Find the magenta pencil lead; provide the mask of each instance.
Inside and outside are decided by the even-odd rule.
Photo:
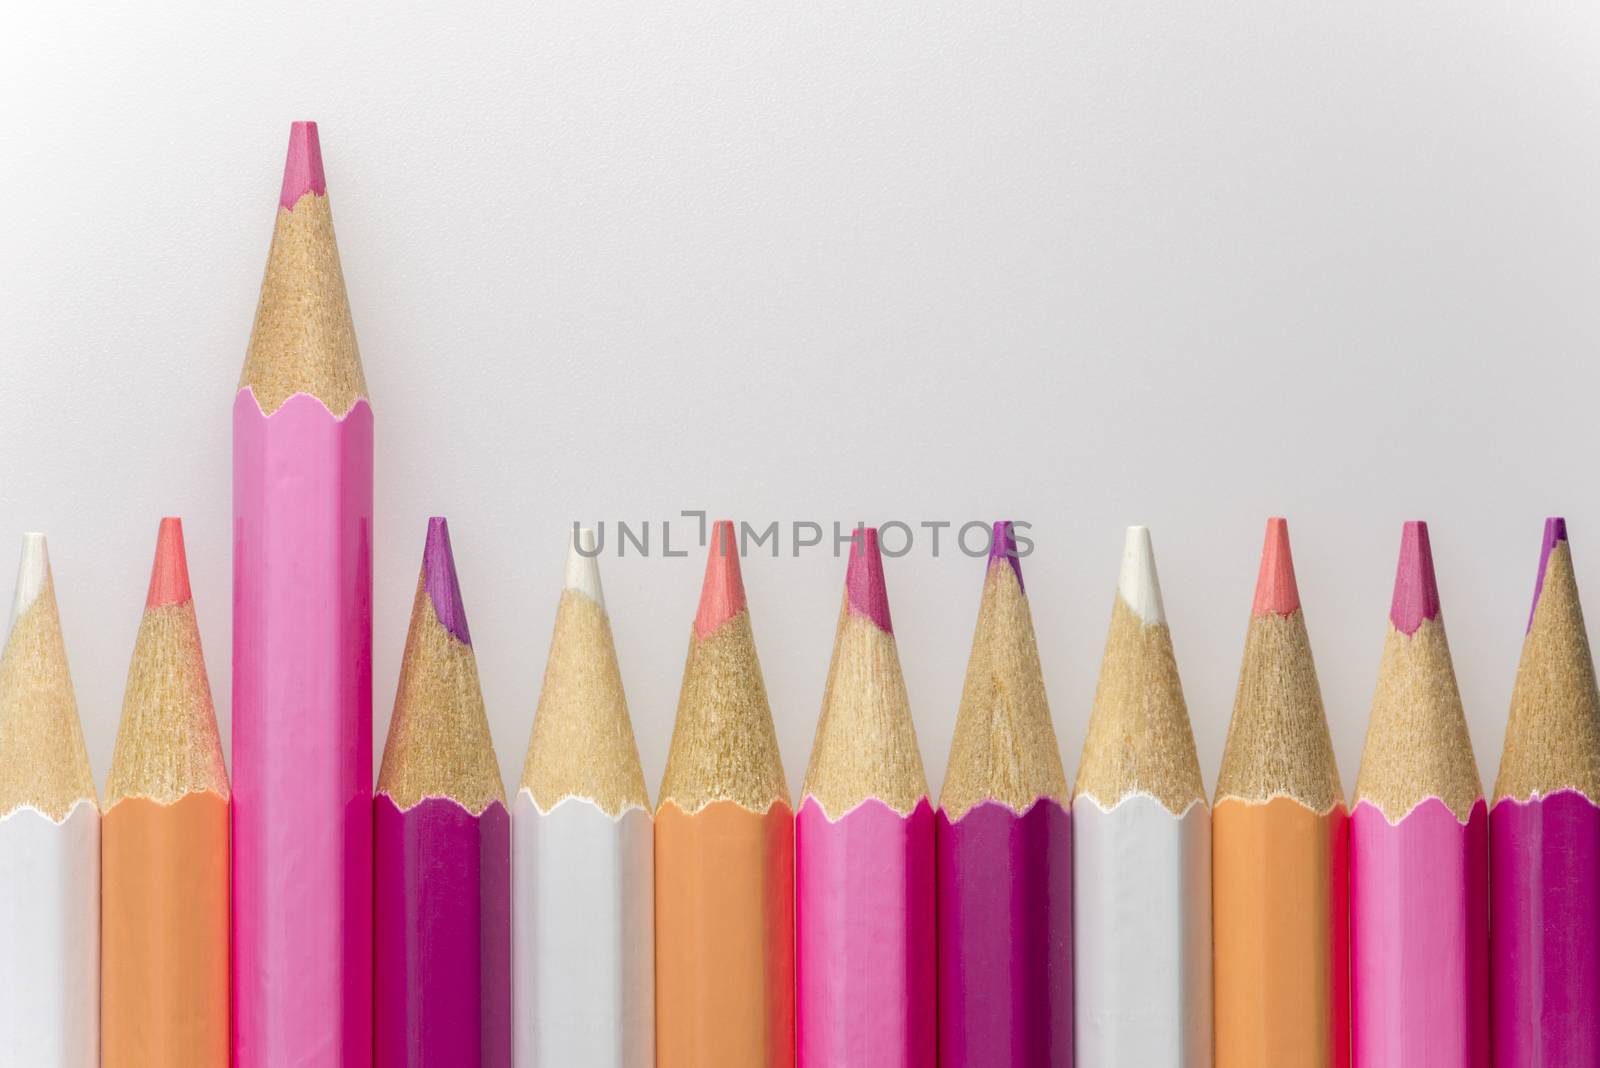
[[[1401,633],[1414,634],[1422,622],[1439,617],[1440,605],[1427,524],[1418,520],[1404,523],[1401,548],[1390,609],[1390,620]]]

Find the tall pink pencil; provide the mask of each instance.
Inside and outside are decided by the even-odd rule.
[[[894,638],[876,529],[860,530],[852,544],[834,650],[795,831],[797,1051],[798,1068],[858,1065],[876,1068],[922,1068],[933,1063],[936,1049],[936,978],[934,892],[934,820]]]
[[[242,1068],[359,1068],[372,1062],[372,872],[371,583],[373,422],[336,247],[315,123],[295,123],[261,295],[234,406],[233,878],[234,1064]]]
[[[1485,1068],[1489,1065],[1488,988],[1488,816],[1444,629],[1426,523],[1407,522],[1404,529],[1385,642],[1349,828],[1353,1068]]]

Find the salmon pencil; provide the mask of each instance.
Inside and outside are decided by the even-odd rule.
[[[1065,1068],[1072,1064],[1071,847],[1069,792],[1048,705],[1012,523],[995,523],[982,598],[936,822],[939,1064],[945,1068]]]
[[[162,519],[148,592],[130,667],[102,821],[102,1068],[200,1068],[229,1063],[229,788],[190,586],[181,521]]]
[[[378,1068],[419,1068],[441,1064],[455,1068],[509,1068],[510,1056],[509,818],[445,519],[430,519],[396,697],[374,801],[374,1060]]]
[[[8,636],[0,657],[0,1059],[11,1065],[94,1068],[99,1058],[99,993],[100,813],[70,677],[44,535],[25,534]]]
[[[1554,1068],[1600,1064],[1600,807],[1600,702],[1564,519],[1547,519],[1534,600],[1516,678],[1490,818],[1491,855],[1491,1030],[1496,1068]]]
[[[1211,944],[1211,817],[1167,623],[1148,529],[1134,526],[1127,530],[1118,587],[1072,807],[1076,1055],[1082,1064],[1110,1068],[1207,1068],[1212,1062]]]
[[[352,1068],[370,1064],[372,1055],[371,585],[373,422],[338,256],[315,123],[294,123],[259,304],[233,408],[234,582],[232,706],[234,1057],[237,1068],[328,1065]]]
[[[833,654],[796,825],[796,923],[797,1051],[800,1068],[858,1065],[880,1068],[921,1068],[934,1063],[936,1038],[933,814],[895,643],[876,529],[866,527],[853,538]]]
[[[793,818],[774,727],[757,657],[732,523],[725,520],[714,525],[698,613],[693,625],[673,736],[657,808],[656,834],[657,1060],[660,1068],[787,1068],[794,1062],[793,912]]]
[[[1356,1068],[1488,1068],[1488,857],[1487,812],[1443,624],[1427,525],[1409,521],[1404,527],[1387,632],[1349,828],[1353,1063]]]
[[[559,1068],[580,1064],[594,1068],[649,1068],[655,1060],[653,823],[602,589],[593,530],[583,529],[570,549],[544,677],[513,815],[514,1062],[522,1068]]]
[[[1349,1057],[1347,877],[1347,813],[1294,574],[1286,521],[1269,520],[1238,687],[1218,781],[1213,816],[1213,920],[1216,1065],[1220,1068],[1345,1068]]]

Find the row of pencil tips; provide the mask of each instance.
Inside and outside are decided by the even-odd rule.
[[[1148,531],[1130,527],[1083,759],[1069,785],[1049,714],[1013,530],[996,524],[944,788],[931,800],[901,676],[876,531],[852,543],[828,683],[797,812],[785,776],[758,663],[731,522],[714,526],[666,771],[652,812],[624,697],[595,558],[573,546],[520,787],[509,801],[495,759],[447,523],[430,519],[388,739],[371,802],[371,915],[330,916],[282,902],[286,921],[322,924],[331,943],[371,945],[373,1045],[379,1060],[418,1043],[456,1063],[663,1064],[832,1064],[840,1048],[884,1064],[990,1064],[995,1047],[1013,1050],[1009,1063],[1162,1064],[1478,1064],[1528,1048],[1600,1049],[1600,951],[1600,706],[1563,520],[1549,519],[1493,806],[1484,797],[1456,689],[1425,523],[1405,524],[1378,687],[1352,807],[1340,783],[1301,612],[1285,522],[1269,521],[1236,701],[1213,806],[1208,804],[1165,620]],[[224,1063],[231,1029],[231,820],[270,817],[276,791],[317,791],[327,782],[287,766],[268,790],[230,794],[193,608],[180,522],[163,519],[102,811],[75,707],[43,537],[27,535],[0,673],[0,970],[10,969],[0,1034],[27,1048],[36,1001],[77,995],[94,1005],[103,1048],[180,1050],[169,1063]],[[370,737],[353,736],[339,759],[371,761]]]

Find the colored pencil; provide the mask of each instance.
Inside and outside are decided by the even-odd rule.
[[[0,992],[0,1059],[9,1064],[93,1068],[99,1055],[99,989],[100,813],[70,677],[44,535],[28,533],[24,539],[8,635],[0,660]]]
[[[881,1068],[923,1068],[936,1057],[936,973],[933,815],[894,637],[876,529],[865,528],[852,541],[833,654],[796,824],[796,924],[797,1060],[801,1068],[867,1064]]]
[[[513,906],[515,1063],[523,1068],[563,1068],[569,1064],[604,1068],[649,1068],[655,1061],[653,826],[648,796],[624,692],[600,579],[594,532],[584,529],[570,550],[544,677],[513,815]]]
[[[1236,698],[1217,786],[1213,817],[1213,918],[1216,1065],[1220,1068],[1345,1068],[1349,1055],[1347,814],[1294,573],[1286,521],[1269,520]]]
[[[1600,807],[1600,702],[1564,519],[1550,518],[1546,523],[1534,599],[1515,683],[1491,814],[1491,1030],[1496,1068],[1548,1068],[1600,1064]]]
[[[1409,521],[1404,528],[1385,642],[1349,828],[1353,1063],[1356,1068],[1488,1068],[1488,858],[1487,811],[1443,624],[1427,525]]]
[[[1082,1064],[1108,1068],[1206,1068],[1212,1063],[1210,812],[1163,605],[1149,531],[1131,526],[1126,533],[1119,582],[1072,807],[1076,1055]]]
[[[374,803],[374,1060],[378,1068],[419,1068],[439,1064],[459,1068],[505,1068],[510,1065],[510,843],[507,804],[491,737],[446,520],[431,518]]]
[[[233,858],[234,1051],[237,1068],[322,1064],[363,1066],[372,1060],[371,650],[372,418],[340,268],[315,124],[295,123],[292,132],[273,238],[252,334],[234,405]]]
[[[1069,791],[1050,715],[1012,523],[994,524],[983,594],[936,821],[939,1063],[944,1068],[1063,1068],[1072,1064],[1071,849]]]
[[[130,666],[102,821],[102,1067],[107,1068],[191,1068],[229,1063],[229,788],[191,591],[180,519],[162,519],[146,602]]]
[[[725,520],[714,525],[698,613],[692,629],[674,731],[659,799],[655,824],[657,992],[657,1061],[661,1068],[789,1068],[794,1062],[793,910],[793,818],[774,727],[757,656],[732,523]]]

